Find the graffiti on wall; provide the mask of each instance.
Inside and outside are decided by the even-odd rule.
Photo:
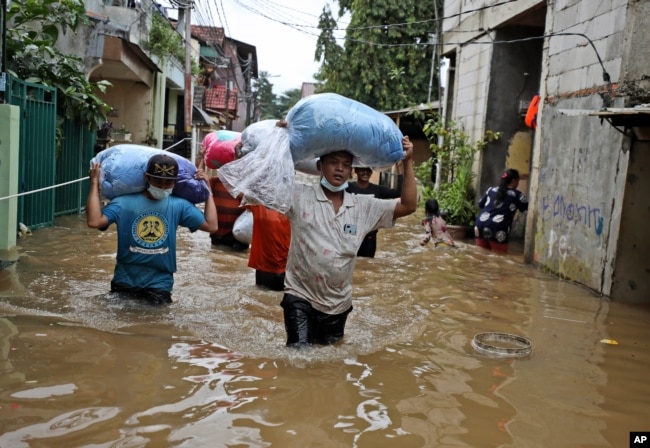
[[[558,253],[561,259],[565,261],[568,254],[569,245],[568,240],[568,235],[562,235],[558,237],[557,233],[553,230],[551,230],[549,236],[548,252],[548,256],[550,259],[553,255],[553,249],[557,243],[558,249]]]
[[[559,193],[542,197],[538,217],[535,258],[540,254],[543,258],[542,264],[548,269],[564,278],[568,278],[594,288],[599,287],[598,278],[591,275],[593,264],[599,265],[602,259],[602,239],[605,221],[601,206],[582,203],[568,199],[563,194]]]
[[[601,236],[603,229],[604,219],[600,207],[573,202],[565,199],[563,195],[559,194],[554,197],[548,196],[542,197],[542,211],[541,209],[542,222],[546,223],[554,221],[560,223],[573,223],[576,225],[581,225],[588,229],[592,229],[597,237]]]

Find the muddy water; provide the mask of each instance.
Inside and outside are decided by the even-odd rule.
[[[86,228],[84,216],[59,217],[54,228],[38,230],[20,241],[16,252],[0,253],[0,259],[18,258],[18,262],[0,272],[0,447],[539,447],[628,447],[630,431],[650,431],[649,308],[610,302],[577,285],[556,278],[522,262],[521,251],[501,257],[462,243],[456,250],[417,246],[421,233],[418,215],[401,220],[394,229],[380,231],[377,259],[359,259],[355,273],[355,309],[348,321],[345,340],[339,345],[295,351],[285,348],[280,293],[257,289],[245,255],[212,248],[207,234],[180,231],[174,303],[166,309],[119,301],[107,294],[115,256],[115,228],[103,233]],[[531,356],[501,358],[475,351],[471,343],[474,336],[485,331],[518,334],[533,342]],[[614,339],[618,345],[601,342]]]

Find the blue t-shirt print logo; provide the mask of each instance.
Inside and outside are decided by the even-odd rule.
[[[166,218],[164,215],[154,212],[148,212],[142,214],[135,219],[132,231],[134,239],[142,246],[148,248],[154,248],[163,245],[167,239],[168,233],[168,223]]]

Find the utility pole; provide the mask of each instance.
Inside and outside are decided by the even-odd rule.
[[[245,124],[246,126],[250,125],[251,119],[251,108],[253,100],[252,90],[251,86],[252,68],[252,55],[250,52],[248,55],[246,69],[245,77],[246,81],[246,90],[245,94],[246,104],[246,117]]]
[[[430,41],[434,46],[432,53],[430,76],[428,90],[428,103],[432,102],[431,101],[433,78],[437,62],[438,73],[437,96],[441,109],[442,107],[440,76],[441,43],[441,24],[439,20],[438,8],[438,4],[437,0],[433,0],[434,8],[434,12],[436,27],[435,34],[430,35]]]
[[[229,130],[231,129],[230,110],[229,106],[230,96],[230,70],[232,63],[230,56],[228,56],[226,63],[226,95],[225,99],[226,119],[226,129]]]
[[[427,102],[431,104],[432,87],[433,81],[433,77],[435,70],[436,49],[438,44],[436,35],[430,34],[430,43],[434,45],[432,53],[431,61],[430,74],[428,89],[428,97]]]
[[[436,27],[436,47],[434,48],[434,52],[436,56],[438,77],[437,89],[438,89],[439,112],[442,117],[443,113],[443,101],[441,97],[442,92],[441,83],[441,69],[440,71],[441,63],[440,65],[442,50],[442,24],[439,17],[438,8],[438,4],[437,0],[434,0],[434,11],[437,26]]]
[[[185,138],[191,138],[192,128],[193,91],[192,86],[191,59],[191,14],[192,2],[188,1],[187,6],[182,10],[183,14],[184,26],[185,56],[185,129],[184,127]],[[190,149],[192,149],[192,143],[190,140]]]
[[[433,0],[434,6],[434,12],[436,23],[435,46],[432,53],[432,73],[433,75],[434,62],[434,58],[437,62],[438,72],[438,102],[439,106],[438,111],[438,115],[444,120],[445,118],[443,104],[444,103],[441,97],[440,61],[442,44],[441,40],[441,31],[442,25],[439,19],[438,8],[438,0]],[[433,161],[435,163],[436,173],[434,184],[434,191],[439,191],[442,178],[441,180],[442,165],[436,155]],[[439,136],[437,145],[442,146],[443,141],[443,137]],[[429,98],[431,94],[431,86],[430,84],[429,93]]]

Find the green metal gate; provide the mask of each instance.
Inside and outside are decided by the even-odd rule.
[[[41,190],[35,193],[23,195],[18,198],[17,211],[18,222],[26,224],[31,229],[53,225],[55,204],[55,190],[47,187],[55,186],[56,174],[56,107],[57,93],[55,88],[27,82],[9,76],[7,88],[9,104],[20,106],[19,171],[19,193]]]
[[[56,178],[57,186],[55,196],[55,216],[59,216],[78,213],[84,208],[89,188],[88,173],[90,166],[90,161],[94,154],[94,146],[96,133],[90,131],[88,127],[66,119],[63,125],[63,139],[61,150],[57,157],[56,164]]]
[[[93,156],[96,134],[87,127],[70,120],[65,120],[62,125],[62,139],[59,149],[56,142],[57,108],[57,93],[55,88],[27,82],[9,76],[8,89],[8,103],[20,107],[19,170],[19,193],[32,192],[19,197],[17,215],[18,221],[31,229],[52,226],[56,216],[78,213],[84,208],[89,188],[88,173],[90,160]]]

